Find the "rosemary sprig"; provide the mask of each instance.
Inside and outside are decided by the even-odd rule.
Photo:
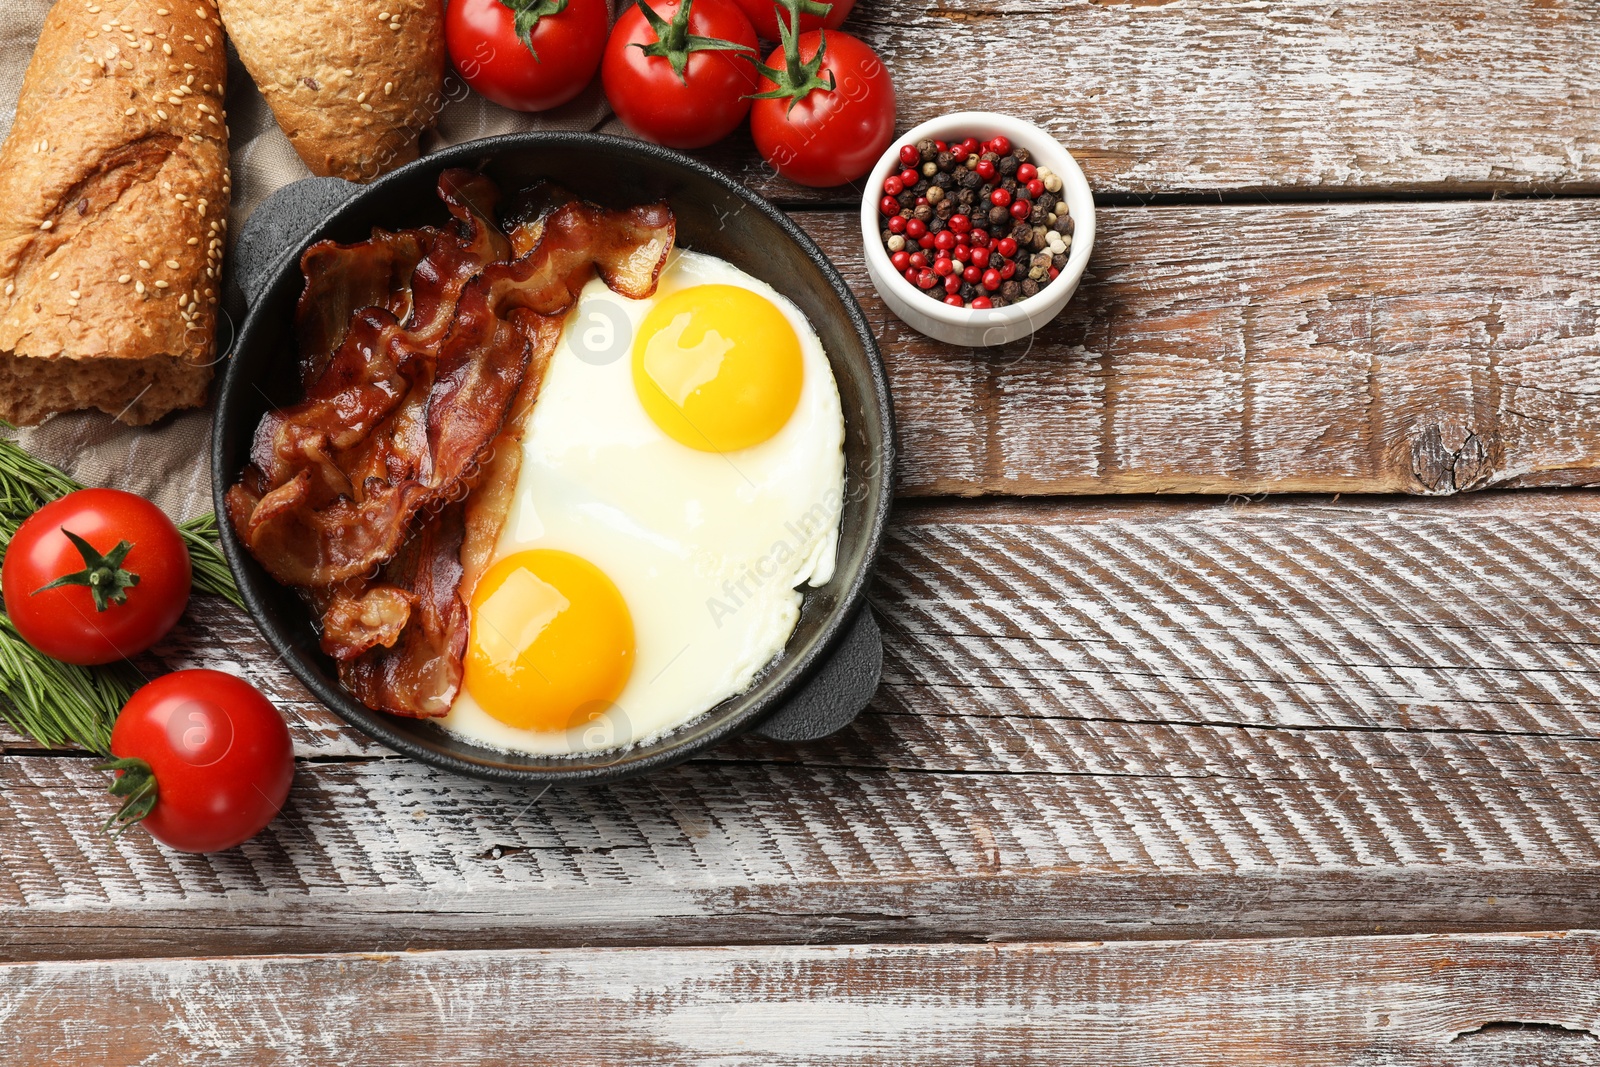
[[[24,641],[7,615],[0,611],[0,719],[46,748],[71,745],[109,756],[110,731],[118,713],[142,680],[126,662],[94,668],[65,664],[35,650]],[[14,441],[0,437],[0,560],[20,524],[40,507],[84,486],[58,469],[35,458]],[[222,596],[242,608],[242,599],[217,545],[218,528],[213,514],[178,524],[191,555],[194,591]]]

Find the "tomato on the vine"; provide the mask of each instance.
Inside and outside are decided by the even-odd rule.
[[[21,636],[39,651],[66,662],[83,665],[103,664],[142,653],[167,633],[181,617],[190,595],[192,573],[189,553],[176,526],[157,506],[137,495],[114,489],[83,489],[43,506],[20,525],[6,550],[0,581],[5,609]]]
[[[475,91],[505,107],[525,111],[543,111],[571,101],[594,77],[606,42],[609,13],[606,0],[450,0],[445,17],[446,44],[455,68]]]
[[[611,106],[630,130],[657,143],[678,149],[699,148],[720,140],[736,128],[751,108],[747,95],[755,89],[758,80],[740,54],[756,54],[757,37],[748,19],[733,0],[659,0],[655,8],[646,0],[639,0],[638,6],[622,13],[613,29],[602,63],[602,83]]]
[[[803,32],[819,29],[836,29],[845,21],[857,0],[832,0],[831,4],[814,0],[802,0],[799,5],[800,19],[799,28]],[[749,18],[760,39],[774,41],[780,40],[780,4],[775,0],[735,0]]]
[[[126,801],[112,825],[121,828],[138,822],[164,845],[186,852],[209,852],[231,848],[254,836],[274,818],[286,799],[293,774],[293,754],[288,730],[272,703],[250,684],[223,672],[196,668],[165,675],[134,692],[113,726],[110,747],[114,759],[101,766],[118,772],[110,791]]]
[[[794,36],[785,26],[782,45],[760,69],[764,77],[751,114],[751,131],[760,154],[784,177],[807,186],[834,186],[858,179],[872,168],[893,139],[897,101],[888,69],[870,47],[848,33],[815,31]]]

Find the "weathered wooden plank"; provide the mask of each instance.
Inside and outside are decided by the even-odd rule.
[[[744,742],[643,782],[535,796],[437,775],[403,761],[304,764],[286,818],[242,851],[208,859],[165,854],[137,833],[111,844],[97,831],[106,803],[83,760],[13,757],[0,770],[0,904],[11,958],[304,948],[665,942],[1170,936],[1223,930],[1265,934],[1595,925],[1600,906],[1600,604],[1588,582],[1600,529],[1600,496],[1570,491],[1480,495],[1452,500],[959,504],[906,508],[897,516],[875,597],[888,640],[886,683],[872,709],[844,735],[806,747]],[[277,693],[294,690],[221,611],[214,631],[162,650],[168,663],[236,663]],[[308,755],[353,757],[375,751],[305,708],[296,743]]]
[[[1092,944],[503,951],[29,964],[0,967],[0,1047],[17,1067],[71,1062],[193,1064],[337,1063],[352,1066],[435,1060],[465,1067],[528,1062],[623,1065],[971,1064],[1016,1066],[1102,1063],[1199,1067],[1326,1067],[1331,1064],[1569,1067],[1600,1063],[1600,936],[1574,934]]]
[[[876,46],[897,81],[900,129],[954,110],[993,110],[1031,119],[1072,149],[1099,193],[1339,195],[1362,191],[1593,191],[1600,186],[1600,23],[1585,0],[1542,0],[1413,2],[1293,0],[1251,4],[1129,0],[862,0],[846,27]],[[733,143],[716,155],[730,168],[780,199],[830,198],[770,179],[747,144]]]
[[[1030,339],[991,352],[957,349],[924,339],[886,311],[865,276],[856,219],[839,213],[803,214],[800,219],[848,274],[873,323],[890,368],[900,423],[902,493],[945,495],[1138,492],[1391,492],[1445,494],[1494,486],[1589,485],[1600,479],[1600,347],[1595,316],[1600,293],[1600,200],[1366,204],[1305,207],[1159,207],[1104,210],[1089,276],[1065,314]]]

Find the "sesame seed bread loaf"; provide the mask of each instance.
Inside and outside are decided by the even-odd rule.
[[[298,154],[314,174],[365,182],[417,158],[419,137],[433,125],[442,105],[446,61],[442,0],[299,0],[287,9],[281,0],[221,0],[222,19],[238,53]]]
[[[230,189],[223,98],[226,65],[221,26],[213,0],[60,0],[50,12],[23,84],[14,121],[0,156],[0,418],[28,426],[55,412],[98,408],[133,426],[149,423],[176,409],[201,405],[212,373],[216,315]]]

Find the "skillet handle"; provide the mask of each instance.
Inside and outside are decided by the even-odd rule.
[[[234,254],[233,273],[246,304],[253,305],[284,259],[297,255],[309,236],[336,210],[359,192],[360,186],[339,178],[307,178],[282,187],[252,212],[241,230]]]
[[[755,735],[774,740],[793,742],[820,739],[838,731],[853,721],[870,701],[880,681],[883,656],[881,633],[870,606],[863,606],[840,640],[831,657],[800,691],[768,718],[752,729]]]

